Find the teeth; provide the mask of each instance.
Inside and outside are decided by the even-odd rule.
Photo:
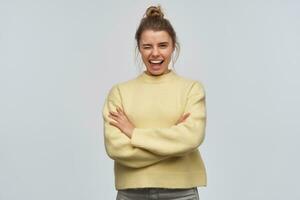
[[[151,63],[157,64],[162,62],[164,60],[151,60],[153,61],[150,60]]]

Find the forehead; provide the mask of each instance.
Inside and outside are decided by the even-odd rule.
[[[145,30],[141,35],[141,40],[140,38],[141,44],[146,43],[154,43],[167,42],[171,42],[172,39],[166,31],[157,31],[149,30]]]

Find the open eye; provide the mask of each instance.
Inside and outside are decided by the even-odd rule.
[[[167,48],[168,46],[168,44],[167,44],[163,43],[165,44],[160,44],[159,47],[162,48]]]

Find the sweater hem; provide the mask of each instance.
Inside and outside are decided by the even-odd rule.
[[[205,171],[202,171],[198,172],[194,172],[186,173],[182,172],[174,173],[151,173],[147,174],[142,177],[131,178],[131,177],[124,175],[126,176],[117,176],[115,182],[115,189],[117,190],[121,189],[138,188],[181,188],[202,187],[206,187],[207,185],[207,180]]]

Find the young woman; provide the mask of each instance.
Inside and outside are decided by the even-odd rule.
[[[197,187],[207,185],[206,170],[198,148],[203,141],[205,136],[206,117],[205,94],[203,84],[199,81],[186,78],[178,75],[174,70],[168,68],[175,50],[179,48],[174,29],[162,12],[160,6],[150,6],[140,23],[135,36],[139,52],[146,67],[145,71],[133,79],[113,85],[108,94],[103,107],[104,131],[105,148],[108,156],[114,160],[115,187],[118,191],[116,200],[170,199],[177,200],[199,199]]]

